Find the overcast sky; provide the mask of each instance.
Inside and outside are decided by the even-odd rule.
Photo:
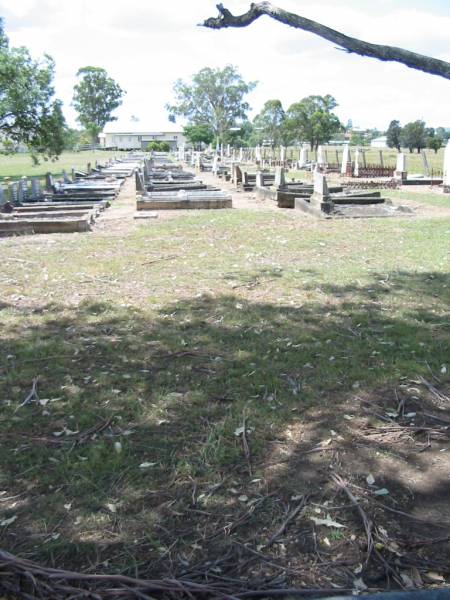
[[[209,30],[195,25],[217,13],[214,0],[0,0],[0,10],[11,45],[26,45],[36,57],[46,52],[56,60],[56,88],[58,97],[62,99],[68,124],[75,125],[75,114],[70,106],[76,71],[86,65],[103,67],[127,92],[123,105],[116,113],[120,120],[108,126],[108,130],[161,130],[170,127],[164,107],[170,101],[173,83],[178,78],[186,79],[205,66],[220,67],[230,63],[237,66],[245,79],[260,82],[249,98],[255,115],[267,99],[279,98],[285,107],[310,94],[333,94],[339,103],[337,113],[345,124],[350,117],[355,125],[386,129],[391,119],[398,118],[402,123],[422,118],[431,126],[450,126],[450,82],[403,66],[350,55],[336,49],[334,45],[311,34],[289,28],[264,16],[246,29]],[[450,61],[450,0],[276,0],[275,4],[367,41],[394,45]],[[246,12],[250,0],[223,0],[224,5],[236,14]],[[130,120],[133,115],[140,119],[135,124]]]

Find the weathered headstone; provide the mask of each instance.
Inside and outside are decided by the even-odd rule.
[[[0,210],[6,201],[5,196],[4,189],[1,183],[0,186]]]
[[[264,174],[262,171],[258,171],[256,174],[256,187],[264,187]]]
[[[218,171],[218,156],[216,153],[213,158],[212,171],[214,175],[216,175]]]
[[[18,186],[17,182],[13,182],[10,186],[10,200],[13,205],[18,205],[19,201],[18,196]]]
[[[450,193],[450,140],[449,140],[445,149],[444,156],[443,182],[444,193]]]
[[[33,178],[31,181],[31,197],[33,201],[36,201],[41,198],[42,194],[41,195],[40,182],[38,178]]]
[[[305,146],[301,146],[300,151],[298,166],[299,168],[303,168],[306,164],[308,159],[307,152],[307,150]]]
[[[143,192],[145,191],[145,187],[143,178],[141,173],[139,169],[136,169],[135,174],[136,191],[139,192]]]
[[[312,207],[328,214],[328,213],[332,212],[334,206],[329,192],[328,187],[325,176],[321,173],[315,170],[314,175],[314,191],[310,199],[310,203]]]
[[[52,174],[49,172],[47,172],[45,176],[45,185],[46,191],[51,192],[54,190],[54,183]]]
[[[283,165],[286,160],[286,150],[285,146],[280,146],[280,160]]]
[[[400,180],[404,180],[407,178],[406,163],[406,158],[405,154],[401,153],[398,153],[397,158],[396,168],[394,176],[395,178]]]
[[[345,144],[343,149],[343,153],[341,169],[341,175],[345,175],[347,174],[349,158],[349,145]]]
[[[255,149],[255,161],[257,162],[261,162],[262,159],[261,150],[260,146],[256,146]]]
[[[426,177],[430,177],[430,170],[427,156],[425,150],[422,149],[421,151],[421,155],[423,163],[425,175]]]
[[[244,151],[242,147],[241,146],[239,153],[239,162],[243,162],[244,158]]]
[[[280,188],[285,186],[286,185],[284,168],[282,166],[279,166],[275,167],[275,176],[274,185],[276,188]]]

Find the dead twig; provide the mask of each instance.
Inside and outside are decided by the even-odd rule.
[[[275,543],[276,540],[282,535],[289,525],[299,514],[304,512],[306,508],[307,497],[308,496],[304,495],[297,506],[289,513],[287,517],[276,532],[273,534],[264,547],[268,548]]]
[[[39,404],[39,397],[37,391],[37,386],[39,378],[37,377],[32,379],[32,385],[31,389],[29,393],[22,403],[17,407],[15,412],[20,408],[32,402],[38,402]]]

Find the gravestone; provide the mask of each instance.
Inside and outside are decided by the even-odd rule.
[[[18,186],[17,182],[13,182],[10,186],[10,200],[13,205],[18,205],[19,202],[18,197]]]
[[[323,146],[319,146],[317,152],[317,164],[320,168],[321,167],[325,165],[325,161],[323,149]]]
[[[240,165],[235,164],[233,165],[232,174],[232,179],[233,183],[237,186],[238,184],[242,183],[242,172],[239,166]]]
[[[343,153],[341,169],[341,175],[345,175],[347,174],[349,158],[349,145],[345,144],[343,149]]]
[[[427,156],[424,150],[422,150],[421,153],[421,155],[423,163],[425,175],[426,177],[430,177],[430,170]]]
[[[314,190],[312,195],[310,199],[310,205],[314,208],[328,214],[332,212],[334,205],[331,198],[325,176],[321,173],[315,170],[314,175]]]
[[[53,192],[54,190],[54,183],[52,174],[49,172],[47,172],[45,176],[45,188],[47,192]]]
[[[443,188],[445,193],[450,193],[450,140],[449,140],[445,149],[444,156],[443,182]]]
[[[395,179],[404,180],[408,179],[407,178],[406,163],[406,158],[405,154],[401,153],[398,153],[397,158],[396,169],[394,175]]]
[[[284,146],[280,146],[280,160],[282,164],[283,162],[283,165],[286,160],[286,149]]]
[[[218,156],[216,153],[213,158],[212,171],[214,175],[217,175],[218,169]]]
[[[283,167],[279,166],[278,165],[275,169],[275,175],[274,186],[277,188],[285,187],[286,183],[285,178],[285,172]]]
[[[357,147],[355,151],[354,162],[354,169],[353,176],[355,177],[359,177],[359,150]]]
[[[243,162],[244,158],[244,152],[242,147],[241,146],[239,153],[239,162]]]
[[[262,159],[261,150],[260,146],[256,146],[255,149],[255,161],[257,162],[261,162]]]
[[[264,174],[262,171],[258,171],[256,174],[256,187],[264,187]]]
[[[140,170],[136,169],[135,174],[136,191],[139,192],[145,192],[145,187],[143,178],[141,173]]]
[[[299,168],[303,168],[306,164],[308,159],[308,152],[305,146],[301,146],[298,165]]]
[[[41,195],[40,182],[38,178],[33,178],[31,181],[31,198],[34,202],[41,198],[42,194]]]
[[[5,203],[6,202],[4,190],[3,186],[0,183],[0,210]]]

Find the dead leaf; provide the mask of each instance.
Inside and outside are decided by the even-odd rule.
[[[346,526],[339,523],[331,519],[330,515],[326,515],[328,516],[324,519],[322,519],[314,517],[310,517],[311,521],[312,519],[316,525],[323,525],[328,527],[341,528],[345,528]]]

